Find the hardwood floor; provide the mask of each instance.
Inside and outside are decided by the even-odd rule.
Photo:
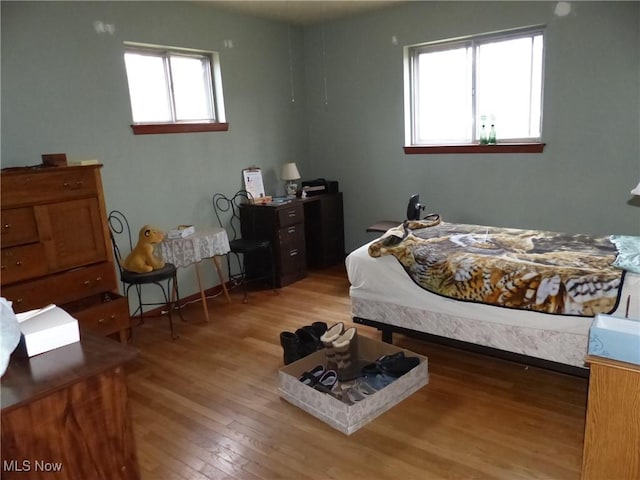
[[[141,352],[127,369],[137,451],[143,479],[361,479],[579,479],[580,472],[587,389],[587,380],[395,335],[395,343],[429,358],[430,384],[348,437],[277,396],[278,369],[283,365],[279,333],[318,321],[351,323],[348,284],[343,267],[316,272],[275,294],[269,290],[251,293],[249,303],[241,304],[241,291],[231,291],[233,303],[228,305],[222,296],[208,300],[211,323],[205,323],[201,303],[190,304],[183,311],[188,323],[176,322],[180,338],[172,342],[166,318],[154,318],[135,328],[133,344]],[[378,339],[379,333],[368,327],[358,326],[359,334]]]

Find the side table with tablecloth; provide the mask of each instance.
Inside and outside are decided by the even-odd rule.
[[[206,227],[195,231],[190,235],[180,238],[166,238],[160,245],[161,253],[165,262],[172,263],[178,267],[185,267],[194,263],[206,321],[210,321],[199,267],[202,260],[208,258],[212,259],[221,283],[222,288],[228,303],[230,303],[230,299],[220,267],[219,257],[227,254],[230,250],[228,237],[225,229],[218,227]]]

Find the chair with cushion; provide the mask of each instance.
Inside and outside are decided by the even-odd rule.
[[[229,239],[230,253],[235,257],[240,273],[235,275],[231,275],[231,262],[227,261],[229,279],[236,281],[243,286],[243,303],[248,303],[247,283],[270,279],[272,287],[275,293],[275,267],[271,243],[269,239],[248,239],[242,238],[241,227],[240,206],[245,203],[249,203],[251,196],[246,190],[240,190],[230,198],[221,193],[214,194],[212,200],[215,214],[220,226],[226,229]],[[256,255],[262,255],[269,263],[269,274],[247,278],[247,258]]]
[[[129,299],[129,290],[134,287],[137,295],[138,307],[130,317],[134,318],[139,312],[139,324],[144,323],[144,306],[165,306],[168,318],[172,339],[178,338],[173,326],[172,310],[179,305],[180,301],[177,282],[176,266],[170,263],[165,263],[164,267],[145,273],[138,273],[126,270],[122,266],[127,253],[133,250],[133,241],[130,226],[124,214],[114,209],[108,216],[109,229],[116,262],[125,294]],[[164,302],[142,303],[142,286],[150,284],[158,286],[162,291]],[[183,321],[182,312],[178,310],[179,314]],[[127,248],[130,250],[122,250]]]

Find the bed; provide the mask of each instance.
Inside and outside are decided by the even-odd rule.
[[[616,260],[617,248],[609,239],[526,230],[446,223],[437,221],[406,223],[348,254],[346,265],[349,279],[352,314],[355,322],[381,329],[383,340],[391,342],[393,332],[424,334],[430,339],[474,348],[532,364],[576,374],[588,372],[584,362],[587,353],[589,329],[597,313],[640,319],[640,275],[612,266],[613,272],[606,268]],[[529,282],[517,295],[512,287],[506,301],[501,306],[485,300],[506,295],[477,295],[477,278],[473,291],[455,288],[463,298],[451,297],[451,286],[474,275],[474,266],[469,266],[468,247],[480,253],[481,260],[500,258],[500,267],[503,274],[509,267],[505,265],[504,255],[494,255],[508,243],[513,243],[513,239],[504,240],[504,235],[516,237],[516,249],[505,257],[516,259],[517,268],[531,264],[531,256],[543,258],[543,268],[563,269],[554,259],[559,256],[546,251],[551,236],[561,244],[562,257],[568,256],[582,268],[586,268],[589,281],[578,285],[544,286],[544,277],[563,276],[555,272],[538,274],[537,281],[532,274],[519,275]],[[588,243],[592,248],[594,241],[600,250],[598,258],[587,267],[573,256]],[[416,267],[452,270],[455,281],[429,278],[425,281],[423,274],[416,274]],[[443,255],[456,258],[455,264],[444,267],[438,263]],[[575,289],[580,302],[570,301],[566,289]],[[608,270],[604,278],[591,277],[595,270]],[[426,289],[434,285],[448,285],[448,290]],[[418,244],[412,251],[402,246],[408,243]],[[486,283],[491,275],[478,275]],[[444,253],[436,249],[445,244]]]

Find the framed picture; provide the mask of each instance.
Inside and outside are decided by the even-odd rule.
[[[265,197],[265,193],[261,170],[260,168],[256,167],[250,167],[242,171],[244,184],[245,189],[254,200],[257,200]]]

